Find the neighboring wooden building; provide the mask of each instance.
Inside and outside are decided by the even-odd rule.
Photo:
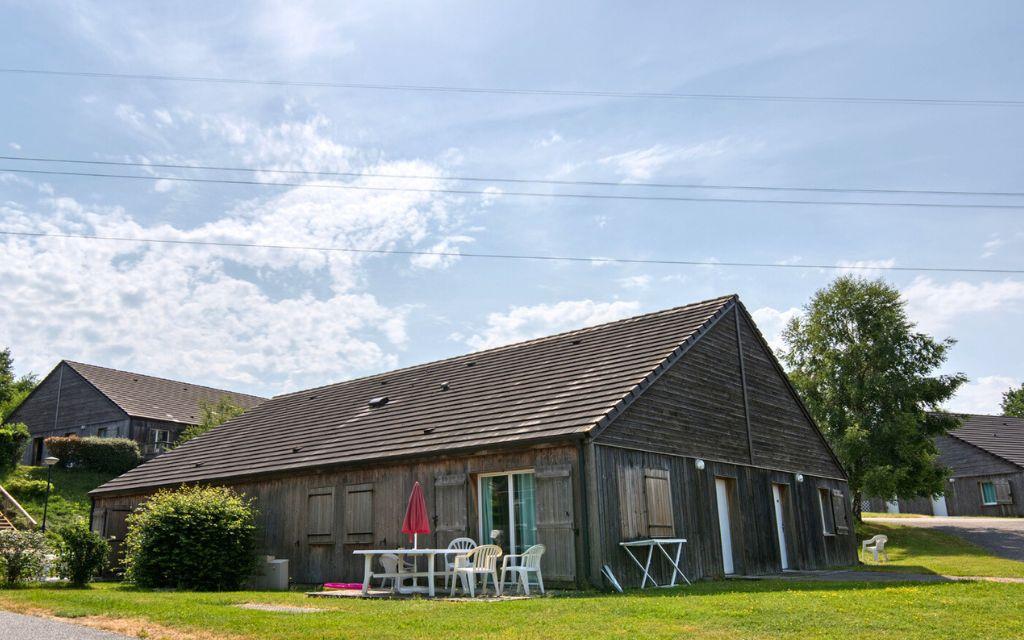
[[[160,453],[170,444],[174,442],[185,428],[199,421],[201,401],[215,402],[226,396],[233,403],[246,409],[257,406],[264,398],[87,364],[63,360],[54,368],[8,418],[8,422],[21,422],[27,425],[32,436],[31,446],[27,449],[22,463],[37,465],[46,455],[44,442],[47,437],[68,435],[129,438],[138,441],[145,456],[151,457]]]
[[[157,488],[196,482],[231,486],[256,499],[264,552],[289,559],[294,581],[360,580],[363,564],[351,551],[409,544],[399,530],[413,481],[423,484],[434,532],[419,543],[443,547],[455,537],[470,536],[482,543],[497,531],[496,542],[509,552],[540,542],[548,547],[542,564],[546,581],[601,584],[600,567],[607,562],[624,584],[638,585],[640,576],[618,542],[650,537],[686,537],[682,565],[690,577],[775,573],[783,568],[818,569],[856,563],[847,481],[843,471],[741,303],[730,296],[566,333],[278,397],[204,435],[93,490],[93,528],[105,535],[123,536],[125,515]],[[655,559],[658,575],[665,577],[666,563]]]
[[[1024,419],[1001,416],[964,414],[959,416],[963,421],[962,426],[936,439],[940,464],[952,470],[944,494],[931,499],[921,498],[888,502],[874,498],[865,505],[872,511],[879,511],[957,516],[1024,516]]]

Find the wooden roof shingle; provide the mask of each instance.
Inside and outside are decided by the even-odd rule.
[[[99,487],[93,493],[127,493],[188,482],[217,480],[386,459],[578,437],[611,416],[659,374],[665,362],[691,344],[713,320],[733,306],[736,296],[726,296],[685,306],[276,397],[233,420]],[[370,399],[387,397],[384,406],[370,407]]]
[[[247,410],[265,401],[261,397],[109,368],[65,360],[62,362],[71,368],[131,417],[189,424],[196,424],[199,420],[201,402],[215,402],[226,396],[232,403]]]
[[[950,432],[949,435],[961,440],[1019,466],[1024,468],[1024,419],[1004,416],[969,414],[957,414],[963,421],[962,426]]]

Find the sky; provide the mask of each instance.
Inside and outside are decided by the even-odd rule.
[[[45,373],[64,358],[264,395],[273,395],[736,292],[777,349],[782,325],[844,269],[738,268],[714,264],[730,262],[881,267],[1024,268],[1024,220],[1021,210],[525,197],[509,191],[727,198],[1017,203],[1023,198],[769,192],[450,181],[448,176],[583,181],[1024,192],[1024,108],[934,104],[648,99],[571,95],[465,93],[0,74],[0,155],[261,169],[254,173],[0,161],[0,231],[369,249],[688,260],[713,263],[705,266],[497,260],[455,256],[379,254],[0,236],[0,344],[11,347],[18,372]],[[289,2],[0,2],[1,67],[124,74],[581,91],[1024,100],[1024,4],[1015,1],[822,4],[815,2],[651,3]],[[1024,275],[868,270],[856,273],[888,280],[901,291],[918,330],[958,340],[943,371],[970,377],[949,409],[994,414],[1004,390],[1024,382]],[[255,181],[246,185],[16,173],[14,168]],[[268,170],[350,172],[419,178],[323,176]],[[313,182],[360,189],[293,186]]]

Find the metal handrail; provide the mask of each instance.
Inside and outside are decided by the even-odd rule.
[[[0,497],[3,498],[5,502],[10,503],[17,512],[30,523],[30,526],[35,527],[37,523],[28,513],[17,500],[12,497],[1,485],[0,487]]]

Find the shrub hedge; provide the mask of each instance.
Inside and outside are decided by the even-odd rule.
[[[20,461],[31,436],[27,427],[21,423],[0,424],[0,479],[4,478],[15,470]]]
[[[35,576],[41,571],[44,557],[49,549],[44,534],[33,531],[0,530],[0,574],[6,587],[14,587]]]
[[[79,519],[56,530],[56,548],[58,555],[57,571],[60,577],[69,580],[72,585],[79,587],[84,586],[103,571],[107,563],[110,552],[110,546],[104,538],[92,531],[83,519]]]
[[[155,494],[127,518],[128,532],[125,538],[125,580],[141,587],[205,590],[236,590],[253,574],[256,565],[255,542],[255,511],[250,500],[227,488],[187,486],[177,490],[164,490]]]
[[[121,474],[137,466],[143,461],[138,444],[133,440],[121,438],[108,438],[67,436],[46,438],[45,443],[48,453],[58,458],[62,467]]]

